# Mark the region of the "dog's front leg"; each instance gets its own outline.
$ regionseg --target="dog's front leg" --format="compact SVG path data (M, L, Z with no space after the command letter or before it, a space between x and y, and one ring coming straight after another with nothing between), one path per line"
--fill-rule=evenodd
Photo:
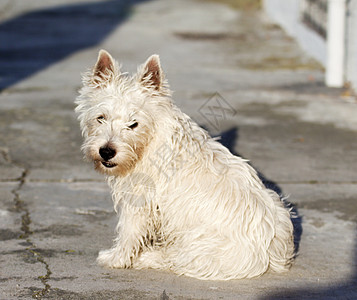
M133 259L137 256L140 249L144 244L145 238L147 231L146 225L147 223L147 218L142 208L125 206L120 208L119 221L117 227L117 236L114 241L114 246L110 249L100 251L97 260L100 265L112 268L127 268L131 267Z

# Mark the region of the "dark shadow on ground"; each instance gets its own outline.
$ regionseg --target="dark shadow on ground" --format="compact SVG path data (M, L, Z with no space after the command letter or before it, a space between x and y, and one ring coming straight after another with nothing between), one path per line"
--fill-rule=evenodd
M340 97L343 92L344 92L345 88L328 88L323 81L315 81L313 82L308 82L283 85L272 87L271 90L281 91L283 90L291 92L299 93L299 94L320 95L318 96L325 95L329 95L335 97Z
M357 299L357 245L355 245L355 256L351 263L355 265L355 270L353 275L349 281L338 284L325 289L321 288L311 289L313 288L299 289L288 289L283 292L281 292L265 296L261 299L277 300L275 299L297 299L295 300L305 299ZM293 215L292 220L294 227L294 239L296 252L298 251L302 232L302 219L298 212L297 207L293 204L285 201L287 206L292 208ZM236 153L234 149L238 140L238 128L233 128L222 133L220 142L230 150L235 155L242 156ZM267 188L274 190L280 195L282 195L282 189L273 181L268 179L260 172L258 172L259 176ZM357 242L357 231L355 240Z
M283 292L279 293L271 293L271 295L263 297L264 300L287 299L297 300L304 299L357 299L357 268L356 264L357 260L357 245L355 245L355 250L354 257L351 261L351 264L354 264L355 269L353 274L349 280L344 282L340 284L331 285L330 287L322 288L315 288L297 289L288 289ZM356 233L355 241L357 241L357 235ZM330 258L333 259L333 257Z
M291 218L294 228L294 238L295 252L298 253L302 232L303 232L302 227L302 217L299 215L297 207L286 199L284 197L282 190L277 183L265 177L263 173L257 170L251 162L249 162L258 173L259 178L261 179L266 188L270 189L276 192L284 201L284 205L289 209L291 209ZM237 156L244 157L235 151L235 150L239 136L239 129L235 127L220 134L220 138L219 142L227 148L228 148L231 153Z
M107 1L93 2L61 6L35 11L20 15L12 19L0 24L0 91L57 62L78 51L97 45L105 38L122 22L130 15L130 9L134 4L145 0L109 0Z

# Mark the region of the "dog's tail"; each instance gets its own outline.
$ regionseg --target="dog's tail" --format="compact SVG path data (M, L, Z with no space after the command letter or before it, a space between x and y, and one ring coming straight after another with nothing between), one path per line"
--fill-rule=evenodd
M277 272L282 272L287 271L290 267L293 261L294 255L294 246L293 229L293 225L290 218L290 212L281 205L276 206L277 212L277 218L275 230L275 235L269 247L268 251L270 259L270 270Z

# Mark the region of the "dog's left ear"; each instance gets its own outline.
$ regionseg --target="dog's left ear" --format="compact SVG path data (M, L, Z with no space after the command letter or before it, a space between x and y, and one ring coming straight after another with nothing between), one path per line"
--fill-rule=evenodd
M139 80L143 85L147 87L151 87L158 91L160 91L163 84L163 73L161 68L159 56L157 55L153 55L148 58L143 67L141 72L140 73Z

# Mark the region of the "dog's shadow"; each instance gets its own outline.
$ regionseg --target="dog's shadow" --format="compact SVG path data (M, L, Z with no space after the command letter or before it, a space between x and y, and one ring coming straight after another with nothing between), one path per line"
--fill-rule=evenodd
M279 185L275 182L269 179L261 172L256 169L253 164L249 162L252 167L257 170L259 178L261 179L266 188L270 189L276 192L281 198L284 203L285 207L291 211L291 219L293 224L294 230L294 238L295 254L297 255L299 248L302 232L302 218L298 212L298 208L292 202L288 201L284 195L282 190ZM239 136L239 128L235 127L223 132L219 135L220 137L219 142L227 148L234 155L238 156L243 157L243 156L236 152L235 149Z

